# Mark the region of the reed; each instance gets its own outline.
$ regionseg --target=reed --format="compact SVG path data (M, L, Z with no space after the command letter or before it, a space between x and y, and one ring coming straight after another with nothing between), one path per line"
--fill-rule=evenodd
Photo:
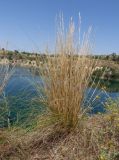
M87 34L85 34L81 44L78 42L76 46L76 39L75 34L76 36L74 21L73 23L72 17L69 26L68 32L66 33L65 34L63 23L63 18L61 18L58 29L55 48L55 52L53 56L52 57L49 53L47 49L46 54L46 61L41 65L40 66L40 75L43 80L43 85L46 97L45 102L46 102L49 109L53 114L54 115L59 117L62 121L63 125L68 127L70 128L75 127L78 123L84 112L83 107L83 102L85 95L85 93L88 87L96 62L91 56L91 47L89 39L90 29L89 30Z
M0 103L1 101L0 106L0 127L4 126L4 121L8 122L7 123L8 128L10 128L10 118L9 118L11 113L10 108L7 101L5 90L6 85L7 85L9 80L12 75L13 74L15 65L11 66L8 60L6 59L8 58L2 58L2 60L0 56ZM5 56L6 52L5 49L3 53Z

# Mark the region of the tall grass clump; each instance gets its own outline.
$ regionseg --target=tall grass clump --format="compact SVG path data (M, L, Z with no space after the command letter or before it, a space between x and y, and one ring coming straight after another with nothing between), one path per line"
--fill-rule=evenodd
M62 122L63 125L69 128L75 127L78 123L84 112L83 107L83 103L86 91L90 82L92 73L95 66L95 61L91 56L91 47L89 39L90 29L86 35L85 33L82 39L82 42L76 41L77 33L76 31L75 33L75 26L72 17L69 26L68 32L64 31L63 19L61 16L60 22L58 26L57 39L56 37L55 53L51 56L47 49L46 53L46 57L45 62L41 63L40 68L40 75L43 80L43 84L45 95L45 101L49 110L50 110L52 114L58 117L59 117Z
M8 83L8 82L14 71L14 69L15 65L11 66L8 60L6 63L6 58L2 59L0 57L0 128L4 127L4 124L5 120L7 122L7 126L10 127L10 108L9 108L5 92L5 88Z
M1 63L0 68L0 96L2 94L3 90L5 87L7 83L10 76L9 73L9 65L2 65Z

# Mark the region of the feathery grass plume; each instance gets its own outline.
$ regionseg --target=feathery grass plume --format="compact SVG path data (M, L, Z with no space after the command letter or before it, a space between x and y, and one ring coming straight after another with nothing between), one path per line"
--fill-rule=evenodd
M3 53L5 57L1 59L1 56L0 59L0 103L1 101L0 106L0 128L3 124L4 127L4 120L8 121L7 122L8 127L10 127L10 120L9 118L10 112L9 105L8 107L6 97L4 91L4 90L10 78L13 73L15 65L13 65L11 66L8 59L7 58L5 54L6 54L6 52L4 49L4 53ZM7 115L7 118L4 116ZM4 100L4 104L3 102Z
M63 17L61 16L58 30L57 35L55 50L55 52L53 56L50 55L50 53L46 52L46 62L45 62L41 65L40 66L40 73L41 77L43 80L43 85L46 97L46 102L48 107L53 114L56 115L62 119L63 125L68 127L71 128L76 126L79 120L80 116L82 116L83 112L83 101L85 94L86 90L91 79L91 76L93 72L96 62L91 56L91 46L89 41L89 37L91 29L90 27L89 30L87 34L85 34L81 43L76 44L75 33L75 26L72 17L69 26L68 32L65 34L63 23Z
M13 73L14 71L15 64L10 65L10 64L9 60L8 60L6 55L5 55L7 51L3 50L5 51L1 54L4 54L5 57L1 59L1 56L0 59L0 93L1 95L9 79Z
M0 68L0 95L1 95L5 87L8 82L8 81L12 74L13 70L13 67L11 70L9 64L3 65L1 63Z

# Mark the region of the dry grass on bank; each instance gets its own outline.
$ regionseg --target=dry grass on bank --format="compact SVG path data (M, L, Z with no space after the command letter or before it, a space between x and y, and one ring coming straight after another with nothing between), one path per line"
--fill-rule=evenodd
M5 87L8 82L8 81L11 76L12 75L14 66L13 65L11 69L9 65L10 64L0 64L0 96L2 94Z
M1 160L8 160L6 159L13 160L36 160L34 159L43 160L98 160L118 160L119 156L119 120L118 118L119 114L115 116L112 120L112 115L114 117L115 113L100 115L96 115L92 117L86 117L82 120L80 124L74 131L70 132L64 128L63 128L57 124L52 124L52 123L48 126L42 127L42 130L40 127L36 129L31 132L25 134L24 131L16 130L12 130L8 132L4 131L0 137L0 142L3 141L0 145L0 156Z
M70 23L68 33L67 31L66 35L63 29L63 21L61 18L60 25L59 30L58 30L54 56L52 58L50 55L47 50L46 57L46 62L40 66L39 73L40 71L40 76L43 80L43 88L46 99L41 100L46 103L46 104L48 108L54 115L59 117L60 120L62 120L62 124L68 128L73 128L78 124L79 120L83 115L84 113L83 106L83 102L87 88L88 88L92 73L93 73L97 61L92 58L91 57L91 49L89 41L89 32L85 35L83 41L81 45L75 43L75 27L72 18Z

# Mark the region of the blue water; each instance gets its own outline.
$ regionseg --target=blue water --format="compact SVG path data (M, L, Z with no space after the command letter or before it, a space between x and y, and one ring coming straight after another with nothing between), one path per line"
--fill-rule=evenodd
M31 122L30 121L31 119L36 117L38 114L43 112L45 107L44 106L39 100L40 98L40 93L36 88L35 84L41 84L42 82L39 76L35 75L32 74L30 70L25 68L20 68L18 67L14 69L14 73L13 74L9 80L8 83L5 88L0 102L0 109L3 108L0 110L1 114L3 109L4 111L4 104L8 110L6 110L4 115L2 115L4 120L0 120L0 125L4 126L7 125L6 122L7 124L6 120L8 116L8 111L10 111L10 117L11 123L13 123L17 121L18 123L22 123L25 121ZM103 91L99 89L89 88L86 92L86 97L83 104L85 107L89 106L91 113L104 112L105 110L104 106L107 99L111 97L112 98L117 99L115 98L119 97L119 92L103 92ZM99 97L95 99L96 96L98 96Z
M95 114L99 112L105 112L106 108L105 110L105 106L106 104L105 103L110 99L117 99L119 96L119 92L109 92L102 90L98 88L89 88L86 92L86 96L84 100L84 106L88 107L86 106L90 107L91 113Z
M27 121L28 121L28 123L38 115L43 112L45 108L43 104L39 101L40 97L40 93L39 92L36 88L36 81L37 83L37 84L42 82L38 76L33 76L29 69L22 68L18 68L18 67L14 69L14 72L10 78L1 96L0 105L0 117L2 112L6 112L2 115L3 119L2 117L3 120L0 119L0 126L6 126L7 124L8 113L10 112L9 118L10 118L11 123L13 123L17 121L19 123L23 123Z

